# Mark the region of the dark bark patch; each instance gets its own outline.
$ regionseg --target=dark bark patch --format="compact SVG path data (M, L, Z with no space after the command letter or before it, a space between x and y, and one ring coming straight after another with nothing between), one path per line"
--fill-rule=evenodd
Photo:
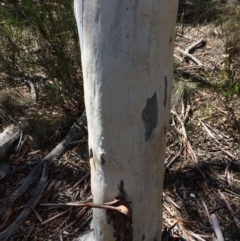
M101 154L100 158L102 166L103 165L104 165L106 161L104 157L104 154Z
M144 121L145 133L145 142L149 141L151 137L153 129L156 128L158 120L158 109L157 96L156 92L155 92L152 97L147 99L145 108L143 109L142 114L142 120Z
M93 152L91 148L90 147L89 154L89 158L90 160L93 156Z
M164 82L164 97L163 104L165 108L167 104L167 100L168 94L167 96L168 85L168 81L166 76L165 75Z
M100 7L98 7L97 12L95 18L95 22L98 23L99 23L100 19Z

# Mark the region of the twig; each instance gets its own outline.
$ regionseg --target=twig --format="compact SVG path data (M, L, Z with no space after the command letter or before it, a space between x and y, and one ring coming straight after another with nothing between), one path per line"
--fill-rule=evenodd
M210 124L205 123L206 126L214 132L215 132L217 136L220 136L223 141L229 146L230 146L230 145L226 139L224 138L229 138L229 137L223 134L216 129L209 125Z
M185 111L183 112L186 114L183 114L183 122L184 124L189 116L190 110L191 110L191 106L189 105L187 105L187 107ZM184 105L182 101L183 107Z
M63 241L62 233L61 231L58 235L60 240L61 241Z
M73 221L66 226L66 228L68 228L72 226L74 224L87 213L88 209L89 208L83 207L85 208L80 209L79 213L74 217L77 217L73 220L75 221Z
M202 171L198 163L198 160L196 154L195 154L189 141L188 140L186 130L184 124L184 123L179 116L175 111L171 110L171 112L177 119L181 126L181 130L177 130L182 136L184 145L185 145L186 150L190 156L194 163L196 167L206 181L208 184L209 182L205 175Z
M221 147L222 144L219 142L213 134L203 122L199 119L200 122L206 131L209 136L213 139L215 140L215 141L218 145L215 144L215 146L222 150L222 152L223 152L229 156L230 157L236 160L236 157L228 151Z
M180 149L176 155L165 165L166 168L170 168L170 167L173 163L181 154L183 150L183 146L181 142L181 146Z
M224 201L225 201L226 204L234 219L238 228L240 229L240 222L236 216L235 215L231 206L224 195L224 194L219 191L219 193Z
M205 209L207 215L209 219L211 225L211 221L209 212L207 207L204 201L202 200L203 205Z
M77 203L79 202L61 203L44 203L39 205L41 206L45 206L50 207L57 206L61 206L80 207L97 208L102 209L111 210L119 212L123 214L129 218L129 220L131 220L132 214L130 205L128 205L132 202L127 201L123 198L119 199L114 199L113 201L101 204L98 204L90 202L83 202Z
M121 209L118 208L113 206L102 204L98 204L86 202L76 203L78 202L71 202L67 203L44 203L40 204L40 206L47 207L59 207L63 206L76 207L82 207L95 208L104 209L108 209L116 211L121 212Z
M192 37L190 36L184 35L177 33L176 34L176 35L182 38L189 39L187 40L192 40Z
M224 241L224 239L220 226L215 214L211 214L210 217L212 225L214 229L215 233L217 237L217 240L220 241Z
M75 183L73 187L75 187L81 184L82 182L83 181L90 176L90 172L89 172L85 174L79 181Z
M66 210L65 211L54 216L46 220L41 223L43 225L49 222L54 220L59 217L70 211L72 208L70 208Z
M164 208L168 211L171 216L174 217L175 214L171 211L169 206L164 202L163 203Z
M77 140L79 141L75 141L68 143L70 144L74 144L85 143L89 141L87 140Z
M191 231L186 230L188 231L187 232L195 238L200 241L205 241L205 239L201 238L201 236ZM207 236L211 238L213 237L209 236Z
M229 170L231 165L233 161L231 161L227 160L227 164L225 170L225 177L227 177L227 180L230 187L232 188L233 180L233 175L232 171L230 172Z
M175 203L177 202L174 202L172 198L164 192L162 193L164 194L162 194L165 199L178 209L180 209L180 207Z
M221 229L220 228L218 221L215 215L216 214L209 214L209 212L206 205L204 201L202 199L202 202L206 212L209 219L209 221L213 228L217 237L217 240L220 241L224 241L224 240Z
M235 193L232 191L225 188L225 189L222 190L224 191L228 194L227 195L233 196L235 199L235 197L239 197L240 199L240 194L236 193Z
M40 223L42 223L42 218L41 217L34 207L29 205L25 205L25 207L28 207L32 209L32 210L35 214L38 219L39 219Z
M23 132L21 131L19 139L18 144L15 150L17 152L18 152L21 145L22 138L23 134Z
M176 70L183 70L188 69L186 70L191 69L201 69L203 66L199 65L187 65L189 66L185 66L177 67ZM204 68L206 69L210 69L211 71L211 68L207 66L204 66ZM181 58L176 55L173 56L176 57L180 59L182 62L182 58Z
M185 229L183 225L180 224L178 225L182 231L183 234L187 241L192 241L191 237L189 237L189 234L188 234L186 229Z
M76 231L76 233L79 229L80 230L91 221L92 217L92 215L90 215L80 226Z
M19 157L20 153L21 150L23 145L26 141L27 140L27 136L26 134L23 140L20 140L22 141L18 143L21 145L18 146L18 150L16 156L17 157Z

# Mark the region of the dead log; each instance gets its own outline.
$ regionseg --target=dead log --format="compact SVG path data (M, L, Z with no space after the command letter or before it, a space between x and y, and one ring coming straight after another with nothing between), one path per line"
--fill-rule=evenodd
M1 134L0 132L0 162L6 153L17 139L20 135L21 131L20 131L19 127L12 124L12 125L7 126Z
M4 162L0 162L0 180L4 179L10 172L11 170L10 166L7 162L3 161Z

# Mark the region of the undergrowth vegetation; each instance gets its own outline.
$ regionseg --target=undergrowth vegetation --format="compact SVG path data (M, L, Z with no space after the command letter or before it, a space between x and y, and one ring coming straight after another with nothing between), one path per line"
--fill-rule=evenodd
M81 70L80 55L78 43L78 38L73 11L72 1L66 0L45 1L37 0L25 0L21 1L2 1L0 8L0 71L5 73L14 78L19 77L23 77L37 75L47 76L55 80L52 85L44 86L43 90L49 98L50 102L54 100L52 104L61 103L65 100L75 99L75 101L80 101L82 96L81 91ZM57 101L52 96L57 94Z
M240 23L240 9L235 6L229 6L227 9L227 13L220 16L217 23L220 28L221 32L221 37L224 43L225 47L226 60L225 63L225 69L226 79L223 87L225 90L228 98L232 98L235 94L240 95L240 73L239 69L240 65L240 27L239 29Z
M40 148L46 144L46 141L52 140L52 143L66 134L70 124L76 119L78 114L84 108L80 54L78 40L78 35L73 10L73 1L65 0L55 0L51 1L37 0L29 0L15 1L3 0L0 4L0 89L2 89L0 93L0 126L3 127L11 123L20 123L24 129L30 136L34 136L33 146ZM30 90L24 82L26 79L30 80L34 85L37 97L37 105L34 104L30 95Z
M209 82L203 86L218 92L226 97L226 100L230 100L240 95L240 16L240 7L238 1L226 1L222 0L220 5L218 0L195 0L193 1L180 1L183 6L183 14L179 14L178 23L181 27L181 32L183 33L185 27L189 25L193 26L206 25L212 25L211 30L209 34L213 36L213 38L221 40L224 47L224 54L223 52L224 61L214 71L210 71L206 68L199 72L199 79L202 79L202 75ZM175 100L183 99L190 93L199 87L195 77L194 78L187 76L185 72L175 71L175 80L178 81L174 84L173 103L179 102Z

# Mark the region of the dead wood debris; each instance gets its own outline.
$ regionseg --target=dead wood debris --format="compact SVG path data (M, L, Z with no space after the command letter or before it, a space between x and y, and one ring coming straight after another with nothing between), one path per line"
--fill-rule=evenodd
M172 110L171 112L176 118L180 125L180 127L177 127L175 122L174 118L172 118L173 122L173 126L174 126L176 130L182 137L183 147L184 145L185 150L190 156L195 165L206 181L209 182L205 175L201 169L199 165L197 157L189 141L188 140L187 133L184 125L184 121L186 121L187 117L187 115L188 111L186 113L184 110L184 106L182 105L183 120L182 121L179 115L178 115L176 111ZM188 110L188 108L186 109Z
M83 208L80 211L81 214L86 211L86 208L93 208L106 209L107 220L108 224L113 223L114 230L114 236L122 241L132 240L132 230L131 226L132 220L132 213L130 205L130 202L125 200L122 196L121 198L117 198L114 200L110 202L101 204L97 204L92 202L86 202L86 201L79 203L80 202L70 203L43 203L39 206L48 207L79 207ZM43 224L47 223L61 216L70 211L71 208L41 223ZM79 229L86 225L91 219L91 215L80 227ZM73 225L71 224L67 226ZM79 219L79 214L78 217Z
M204 44L205 44L205 42L203 38L201 38L201 39L197 41L190 46L184 50L180 49L182 48L177 47L176 50L177 51L181 53L184 57L187 57L194 61L199 67L203 67L203 64L195 57L190 53L196 48L199 47Z
M31 209L36 207L36 206L41 199L41 198L44 193L46 187L48 183L48 168L46 164L44 164L42 174L42 176L31 197L26 207L17 218L17 219L13 220L15 221L9 225L5 230L0 233L0 240L3 241L7 241L14 231L16 229L21 225L24 220L28 217L31 212Z
M170 160L174 160L168 168L165 177L165 188L167 188L163 195L164 217L164 223L166 240L171 240L171 237L180 237L184 240L198 240L202 241L209 240L215 241L220 240L230 240L238 241L240 234L238 214L240 209L239 205L240 201L240 188L239 182L236 177L239 177L239 157L236 153L237 147L237 143L233 145L233 140L223 129L219 129L219 120L225 120L225 116L230 114L222 108L220 112L215 106L211 107L216 110L217 120L210 125L208 119L201 118L196 118L198 130L195 134L196 138L191 138L195 135L193 133L187 134L186 126L193 117L188 115L199 111L197 108L189 112L185 110L191 108L185 102L186 108L182 103L182 109L172 110L172 124L170 130L173 140L173 144L168 145L165 166L166 168ZM196 173L188 177L188 173L192 173L194 166L201 176ZM171 231L167 233L168 228L177 223ZM217 164L209 155L216 156ZM193 161L194 165L189 168L189 160ZM186 143L190 139L193 145ZM208 139L205 145L203 139ZM191 210L194 212L191 218ZM188 169L183 169L185 165ZM211 119L216 117L212 115ZM204 150L198 151L204 147ZM231 231L228 229L231 225ZM220 170L218 166L222 166ZM171 150L175 150L175 153Z
M20 135L21 131L19 127L14 125L8 125L10 126L6 127L2 133L0 133L0 161L3 158L6 153L12 146L15 140L16 141Z
M170 241L183 240L214 240L212 234L201 232L201 227L197 226L196 222L188 221L180 214L183 208L189 200L189 195L190 193L190 200L198 200L199 196L194 195L194 189L190 191L188 185L182 183L181 187L177 187L177 183L173 185L173 195L168 192L164 192L163 197L164 202L163 203L164 209L168 211L168 215L164 214L164 222L165 228L168 232L164 240ZM93 207L92 203L88 208L82 207L74 212L72 207L66 206L67 209L61 210L59 203L51 212L49 218L43 219L43 215L33 208L31 209L35 214L39 222L43 227L38 230L40 231L34 230L33 224L29 229L28 237L32 237L38 233L42 233L46 224L50 225L54 222L58 223L57 236L62 238L67 236L65 235L76 236L85 227L88 225L91 219L91 214L89 211L89 207ZM172 113L174 118L172 127L179 137L173 146L179 144L181 152L176 156L178 157L169 158L170 162L173 158L175 160L169 165L169 169L175 168L176 162L177 164L182 157L186 163L188 157L190 157L191 161L194 156L193 154L189 155L187 140L188 140L187 131L185 126L190 116L190 104L186 108L183 104L179 115L176 110ZM218 213L226 209L237 225L239 223L234 211L228 207L224 199L222 199L225 203L225 205L216 206L215 204L211 205L209 203L211 212L209 212L210 217L218 219ZM210 179L208 183L202 175L202 187L207 196L211 197L209 193L213 194L212 198L216 199L215 193ZM87 171L78 182L74 181L72 185L76 190L80 184L86 187L85 192L89 187L90 184L89 179L90 175ZM226 146L222 145L229 143L229 139L223 138L224 134L220 135L221 132L215 128L217 135L218 145L226 151ZM225 170L225 176L232 172L232 165L239 160L237 159L225 164ZM236 198L238 196L231 190L226 189L226 192L221 192L224 196L231 195ZM71 234L67 230L76 225L81 219L81 222L78 226ZM73 213L75 213L75 220L68 220L68 217ZM208 175L207 180L211 177L209 170L203 174ZM88 196L85 200L91 201L91 193L89 192ZM223 185L227 181L223 176L221 178ZM224 152L220 153L226 157L230 158L231 157ZM46 191L43 197L47 200L47 196L49 196ZM220 177L218 173L215 170L215 177ZM212 130L207 123L204 123L207 128ZM64 155L63 159L69 158L68 155ZM192 205L197 205L193 203L188 205L188 209ZM222 224L222 223L218 222L220 229ZM72 161L69 161L68 164L72 165ZM54 198L53 194L51 194L52 201ZM231 208L233 205L228 202ZM194 150L193 146L190 151ZM200 205L197 209L201 209ZM188 226L196 228L188 228ZM221 200L218 194L219 201ZM200 168L199 159L198 164ZM234 184L232 180L232 187ZM214 225L212 229L214 231ZM200 121L198 122L202 125ZM194 153L196 157L198 156ZM75 202L72 202L71 205Z
M2 216L3 221L1 225L2 228L5 228L0 234L0 241L7 241L10 237L15 229L27 218L31 211L38 203L43 195L48 182L47 181L47 173L48 167L51 161L60 156L65 150L68 146L70 142L83 137L86 132L86 128L87 124L85 111L80 118L74 124L71 128L66 137L44 158L35 166L28 176L22 179L18 184L11 194L7 195L7 200L1 202L0 213ZM14 202L26 192L29 188L40 176L41 174L42 176L31 197L28 202L27 206L18 217L6 228L5 227L10 217L14 210L11 208ZM36 216L40 217L39 215Z

